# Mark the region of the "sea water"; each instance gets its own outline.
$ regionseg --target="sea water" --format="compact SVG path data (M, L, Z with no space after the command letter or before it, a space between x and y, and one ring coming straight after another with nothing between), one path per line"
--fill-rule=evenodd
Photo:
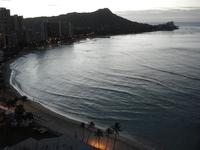
M71 118L87 122L92 121L99 126L105 128L110 126L116 122L120 123L124 132L120 133L131 138L136 138L147 141L156 147L171 150L196 150L200 149L200 50L200 26L180 26L180 29L172 32L152 32L148 33L117 36L111 36L111 38L98 38L82 40L71 45L57 47L42 51L32 52L19 58L10 65L12 70L11 83L22 95L28 95L32 100L37 100L44 105L61 114Z

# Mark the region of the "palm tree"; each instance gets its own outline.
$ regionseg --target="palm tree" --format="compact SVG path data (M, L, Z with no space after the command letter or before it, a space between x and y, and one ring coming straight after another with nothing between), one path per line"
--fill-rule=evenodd
M103 131L101 129L97 129L96 133L95 131L95 136L97 137L98 145L99 150L100 148L100 141L103 136Z
M89 135L88 133L87 142L86 141L87 145L92 132L91 130L95 127L95 123L94 122L90 122L88 126L88 128L90 131Z
M83 121L80 125L80 126L82 130L82 141L84 141L85 135L85 123Z
M14 111L15 115L15 118L17 122L18 125L22 125L24 120L25 120L25 113L26 113L24 108L23 105L17 105L15 109L15 113Z
M121 127L119 123L117 121L112 127L113 130L115 135L114 139L113 150L115 150L116 143L117 139L117 135L118 137L120 130L121 132Z
M106 134L107 139L106 140L106 145L105 150L107 150L108 145L109 141L109 138L112 133L113 135L113 130L111 128L107 128L105 132Z

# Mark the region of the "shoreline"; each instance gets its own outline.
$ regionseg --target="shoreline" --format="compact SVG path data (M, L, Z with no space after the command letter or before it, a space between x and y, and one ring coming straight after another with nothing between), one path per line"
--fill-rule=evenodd
M29 100L28 101L24 103L24 106L27 111L32 112L36 117L37 115L39 119L35 120L38 124L46 127L50 130L60 134L64 134L69 136L70 137L75 137L75 136L79 137L78 140L81 140L82 134L81 136L82 130L80 127L81 121L79 120L72 119L68 117L62 115L52 110L43 104L40 103L35 101ZM147 144L140 142L135 139L133 141L120 136L117 141L116 150L123 150L121 149L128 150L139 150L152 149L154 148L149 145L145 145ZM10 79L12 71L12 70L9 65L17 59L25 55L30 53L32 51L26 51L19 54L5 63L3 67L3 74L6 86L9 92L18 97L20 97L21 96L19 92L10 84ZM93 145L93 147L96 143L96 139L93 136L89 141L89 145ZM91 130L90 130L86 128L85 131L86 136L85 137L89 136L91 134ZM112 150L112 146L113 142L112 142L107 146L111 148L106 150ZM106 138L103 138L102 142L104 146L106 142ZM112 136L109 140L113 141L114 140L114 136Z

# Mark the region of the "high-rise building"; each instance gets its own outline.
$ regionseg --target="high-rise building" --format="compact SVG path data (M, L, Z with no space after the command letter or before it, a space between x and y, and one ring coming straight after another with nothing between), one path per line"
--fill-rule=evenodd
M62 35L62 24L60 20L59 22L59 36L61 39Z
M69 22L69 38L72 38L73 34L73 31L71 22Z
M10 16L10 10L5 8L0 8L0 48L11 48L19 46L22 42L23 44L24 38L23 21L23 16L13 15L15 16Z
M15 15L10 17L11 19L11 30L14 31L22 31L23 29L23 16L22 16Z
M5 8L0 8L0 48L6 48L7 46L8 41L7 36L9 32L10 28L10 10L9 10Z
M42 22L44 23L41 23L41 40L43 41L47 41L48 39L47 27L47 23L46 22Z
M59 39L62 34L61 31L61 23L53 22L44 22L42 23L41 24L41 39L44 41L52 39L56 40L54 39Z
M24 35L23 22L23 16L22 16L15 15L10 17L11 19L11 23L10 21L11 25L9 26L11 26L10 33L12 37L12 34L14 39L12 40L15 41L16 45L17 44L23 43L24 39Z
M59 36L59 23L55 23L49 22L47 24L47 28L48 38L58 38Z
M5 8L0 8L0 33L5 34L7 34L9 32L10 28L10 10L9 10Z

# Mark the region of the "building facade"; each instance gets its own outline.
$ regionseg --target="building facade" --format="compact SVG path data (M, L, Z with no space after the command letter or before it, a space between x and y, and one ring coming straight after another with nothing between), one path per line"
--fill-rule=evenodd
M24 41L24 37L23 20L23 16L19 16L17 15L11 16L10 14L10 10L5 8L0 8L0 47L1 49L12 48L19 46Z
M10 10L9 10L5 8L0 8L0 48L6 48L6 47L8 43L8 38L7 36L9 32L10 28Z
M52 20L44 19L40 21L32 23L27 20L24 20L23 16L14 15L10 16L10 10L5 8L0 8L0 49L2 49L3 50L5 54L11 54L15 53L16 49L21 49L27 47L36 47L43 46L49 44L54 44L64 42L70 39L72 39L73 34L72 29L73 31L72 25L71 23L57 20Z

